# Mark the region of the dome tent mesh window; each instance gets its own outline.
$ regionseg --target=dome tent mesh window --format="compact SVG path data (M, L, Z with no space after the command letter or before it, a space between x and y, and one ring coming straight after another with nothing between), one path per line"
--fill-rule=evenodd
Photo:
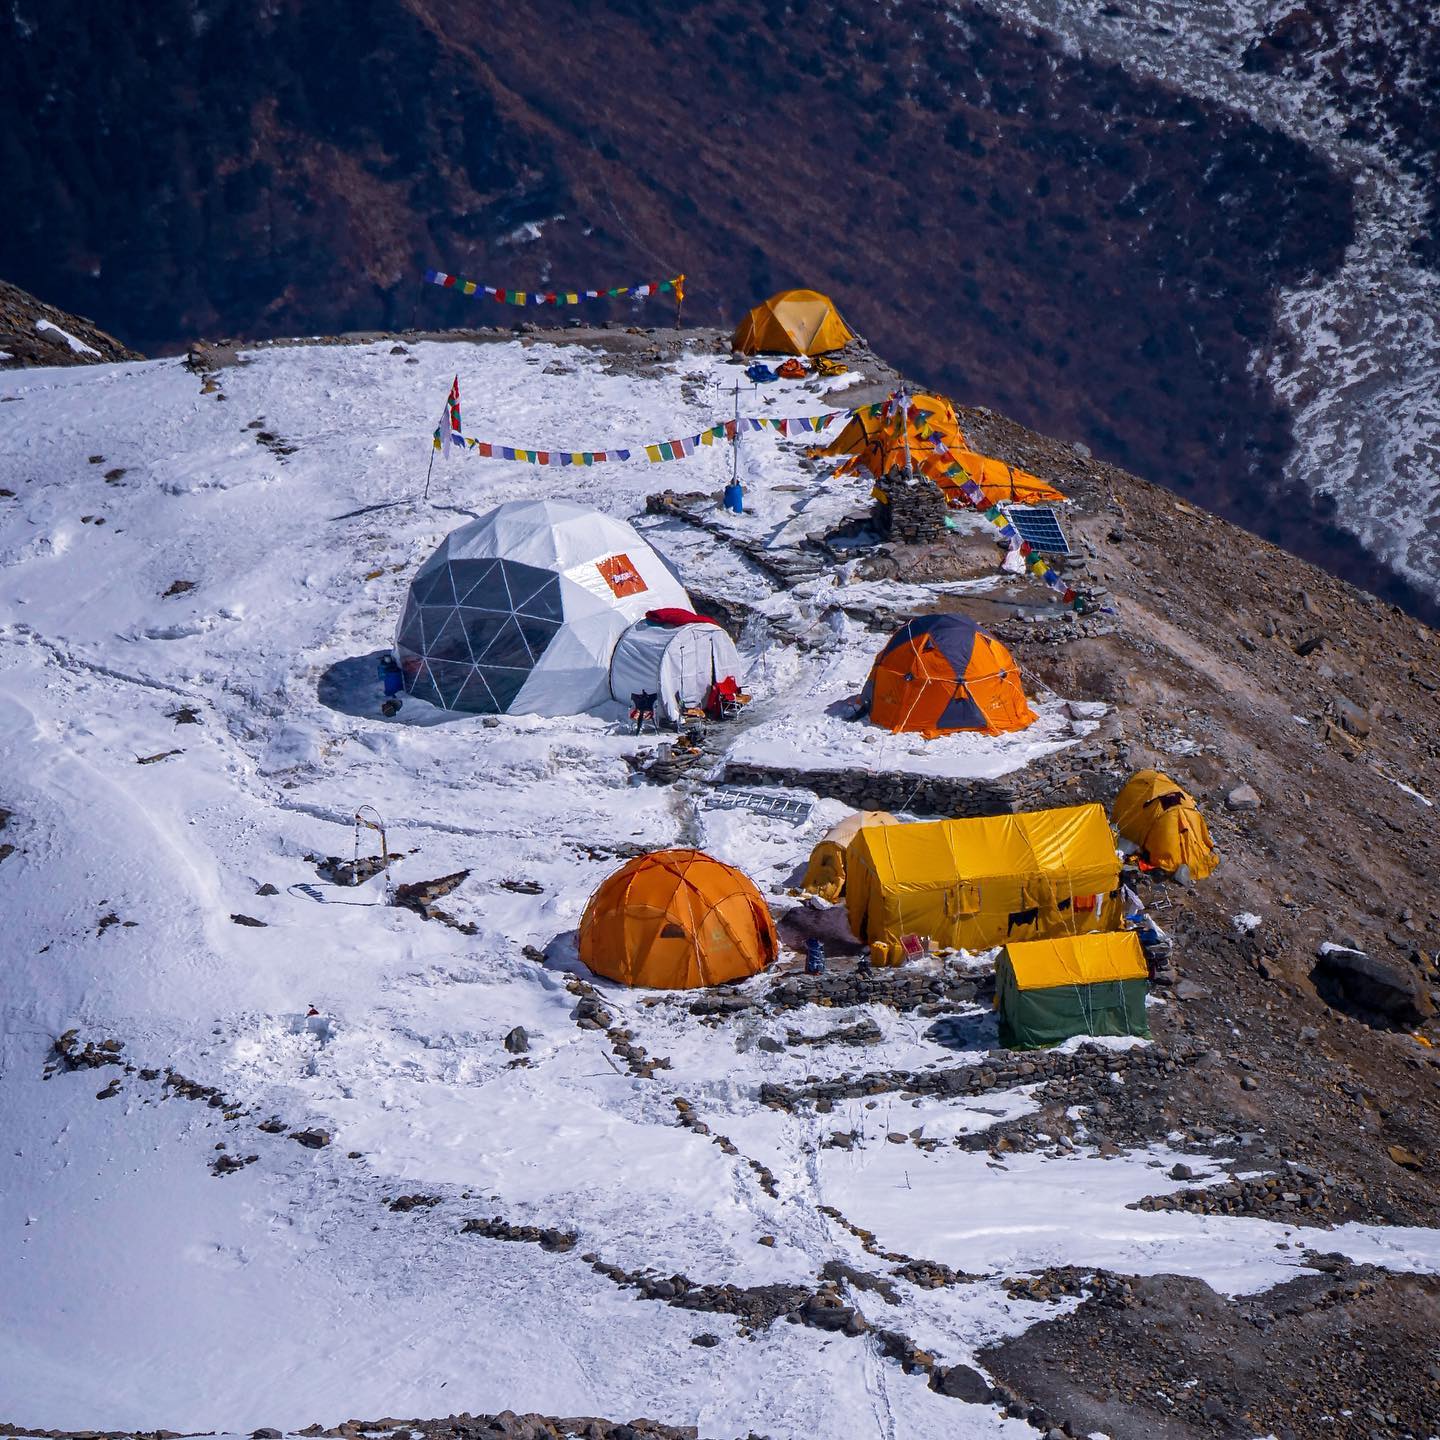
M565 620L558 575L511 561L492 560L453 561L413 588L397 637L397 647L408 654L411 693L446 708L504 711L509 707Z

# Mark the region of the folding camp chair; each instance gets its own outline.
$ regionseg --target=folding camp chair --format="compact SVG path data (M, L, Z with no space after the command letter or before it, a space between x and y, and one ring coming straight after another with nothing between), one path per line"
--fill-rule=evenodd
M658 726L656 714L657 693L647 692L631 692L631 708L629 714L635 725L634 734L639 735L647 723L653 732L658 733Z

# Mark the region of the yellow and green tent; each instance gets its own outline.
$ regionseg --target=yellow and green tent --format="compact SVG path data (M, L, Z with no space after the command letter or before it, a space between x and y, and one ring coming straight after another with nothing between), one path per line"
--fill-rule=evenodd
M996 964L996 1004L1000 1013L1000 1043L1013 1050L1051 1046L1077 1035L1136 1036L1149 1039L1146 1005L1148 969L1137 934L1131 929L1006 944Z

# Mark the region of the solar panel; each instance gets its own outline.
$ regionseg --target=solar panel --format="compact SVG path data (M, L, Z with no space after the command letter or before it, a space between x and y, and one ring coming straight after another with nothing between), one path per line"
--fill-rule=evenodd
M793 824L800 824L809 819L813 806L810 802L745 790L724 788L710 791L702 798L706 808L725 809L744 809L773 818L781 819Z
M1029 543L1032 549L1047 554L1067 555L1072 552L1055 511L1051 507L1041 506L1023 507L1011 506L1006 513L1023 540Z

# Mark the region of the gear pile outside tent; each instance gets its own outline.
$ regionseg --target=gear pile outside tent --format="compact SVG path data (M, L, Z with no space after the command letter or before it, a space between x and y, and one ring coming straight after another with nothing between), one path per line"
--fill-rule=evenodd
M692 989L748 978L770 965L777 958L779 942L771 914L759 891L741 871L692 848L657 851L632 860L604 881L589 900L579 931L579 958L593 973L626 985L666 989Z
M1112 809L1112 819L1124 848L1137 853L1142 862L1185 881L1206 879L1217 867L1220 859L1213 845L1206 822L1193 797L1171 778L1156 770L1137 771L1120 790Z
M754 307L737 327L732 340L732 350L743 354L766 353L784 353L796 355L816 355L840 349L855 338L829 297L813 290L795 289L780 292Z
M1000 1043L1013 1050L1050 1046L1076 1035L1149 1036L1146 1006L1148 967L1136 932L1125 930L1112 933L1077 935L1007 944L996 962L996 1005L1000 1015Z
M396 635L395 650L408 692L446 709L486 713L578 714L610 699L609 670L614 647L628 627L656 607L692 608L688 594L660 556L625 521L565 500L532 500L506 503L449 534L413 577Z
M881 483L891 470L909 465L935 482L953 505L961 502L960 492L947 470L958 461L992 504L1003 502L1033 503L1062 501L1066 497L1053 486L1029 472L975 451L964 435L952 403L940 395L923 393L911 396L903 406L897 398L856 412L821 454L828 457L849 456L837 473L848 474L863 468Z
M861 706L873 723L894 733L914 731L930 738L959 731L982 731L993 735L1021 730L1037 720L1024 694L1018 665L1004 644L981 631L973 621L959 615L943 614L915 617L900 628L877 656L862 693Z
M1122 929L1124 915L1117 897L1120 864L1104 809L1097 804L1043 811L858 829L846 852L846 904L853 934L870 944L873 964L897 964L927 947L980 950L1015 941Z
M866 825L894 825L902 823L892 814L882 811L860 811L842 819L825 834L812 851L800 889L832 903L838 901L845 892L845 859L847 848L857 832Z

